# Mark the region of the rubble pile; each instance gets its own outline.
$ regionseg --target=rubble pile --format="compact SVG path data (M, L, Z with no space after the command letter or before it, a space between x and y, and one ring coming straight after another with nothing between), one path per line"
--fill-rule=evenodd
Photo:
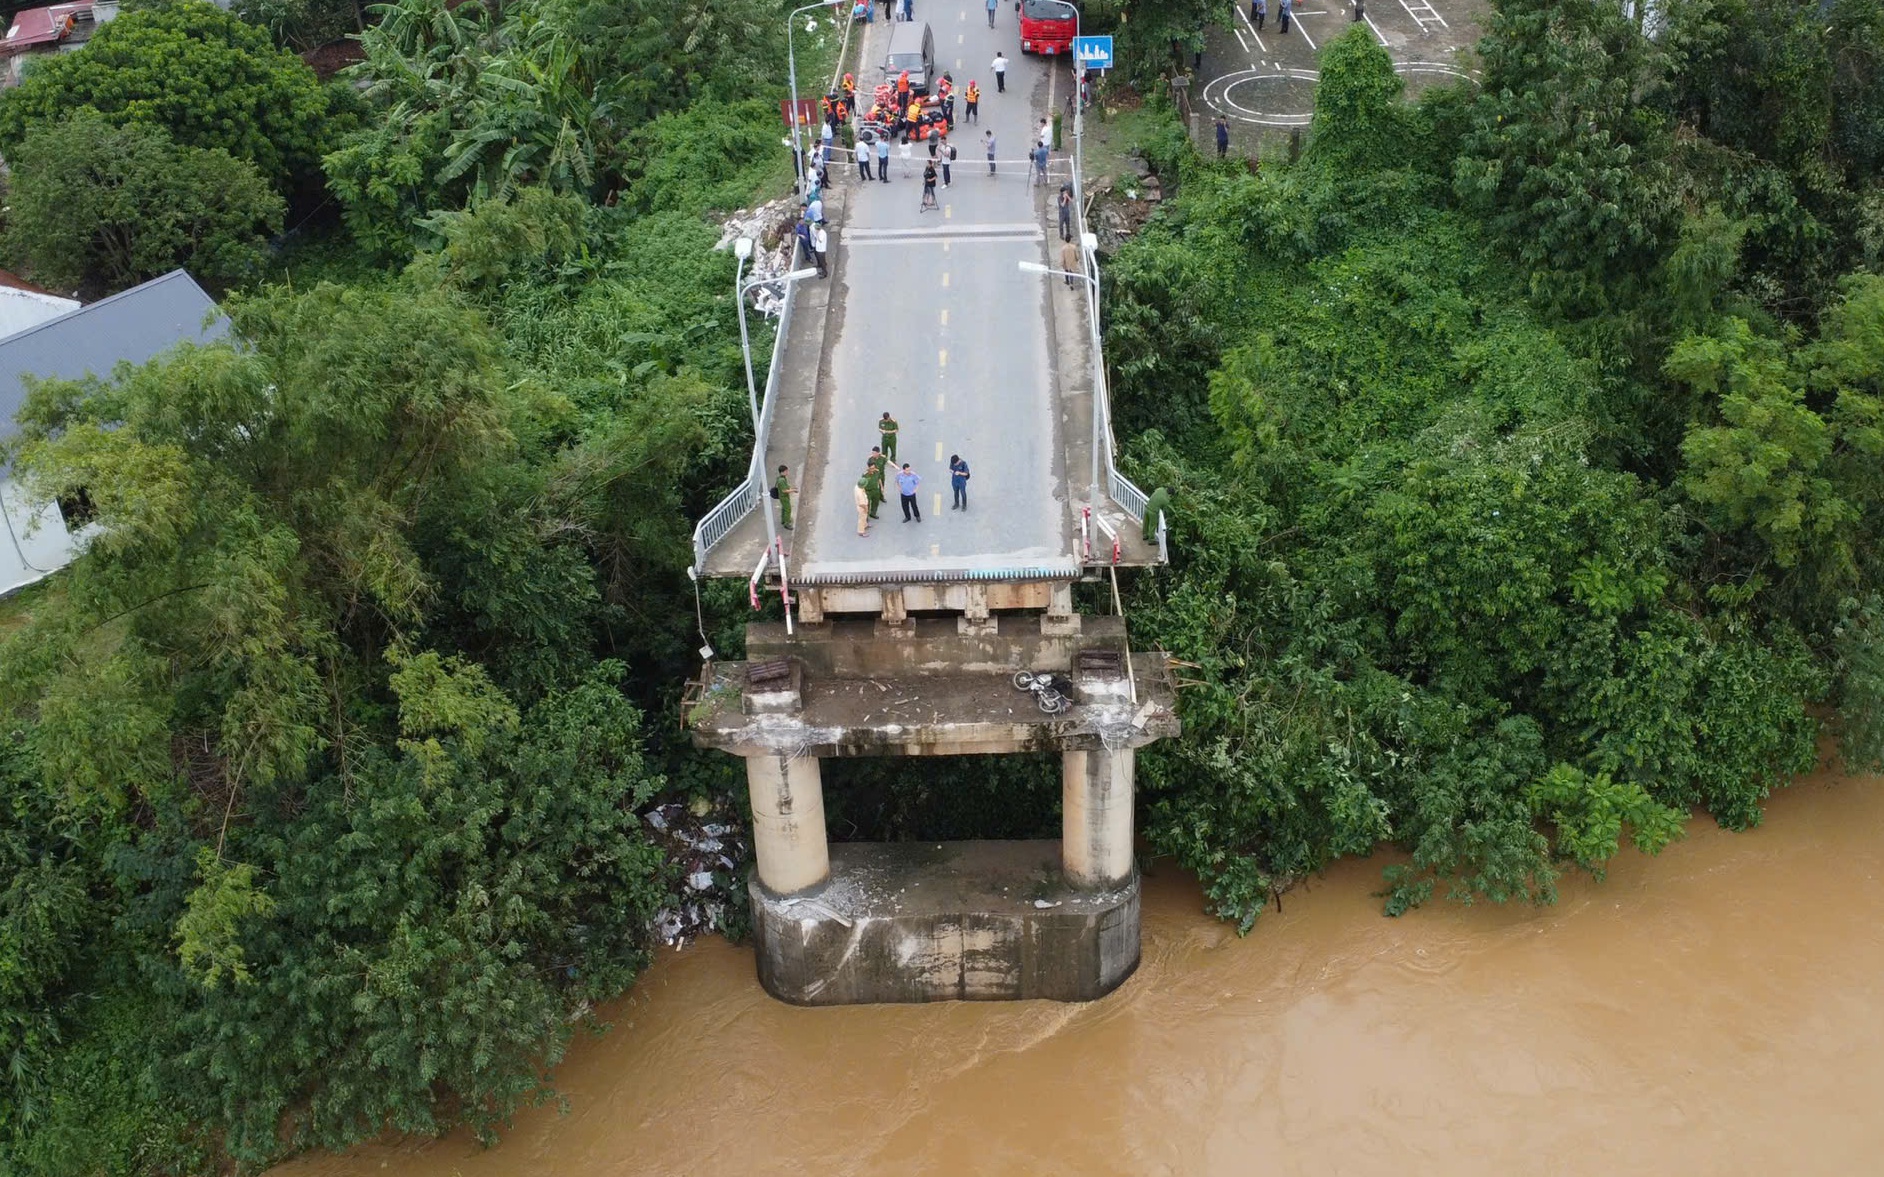
M765 278L783 275L791 270L794 250L793 231L800 217L802 206L797 197L789 196L749 209L741 209L723 223L721 238L715 249L730 249L737 238L748 237L754 241L754 253L747 266L747 278ZM754 288L751 306L763 314L774 317L782 310L782 287L774 285Z
M679 801L655 806L642 816L645 824L679 879L679 891L675 900L655 913L651 930L660 941L678 949L702 935L723 929L726 914L733 904L745 905L744 868L750 857L750 847L736 824L704 805L693 808Z

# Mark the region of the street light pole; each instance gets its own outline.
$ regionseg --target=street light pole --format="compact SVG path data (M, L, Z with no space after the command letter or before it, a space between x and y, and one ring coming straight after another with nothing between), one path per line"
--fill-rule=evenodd
M1017 267L1024 272L1067 278L1079 278L1089 286L1089 310L1090 344L1092 355L1090 501L1096 507L1100 500L1100 460L1102 431L1101 424L1102 407L1110 402L1103 384L1103 368L1098 331L1097 311L1099 288L1097 277L1082 270L1078 272L1055 269L1038 262L1020 261ZM1089 248L1094 241L1093 234L1082 234L1082 246Z
M806 170L801 139L793 37L796 19L801 13L834 6L833 0L822 0L818 3L808 4L793 10L788 17L788 71L791 99L789 106L795 161L801 198L808 190L805 182ZM808 34L816 29L815 20L807 23Z

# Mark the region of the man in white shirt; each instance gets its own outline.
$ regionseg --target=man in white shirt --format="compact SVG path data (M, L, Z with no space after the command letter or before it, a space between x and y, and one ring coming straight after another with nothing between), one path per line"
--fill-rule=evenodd
M827 259L828 237L825 225L821 222L814 222L811 226L811 245L820 278L828 277Z
M1007 68L1007 58L998 50L991 66L997 82L997 92L1005 93L1005 76Z

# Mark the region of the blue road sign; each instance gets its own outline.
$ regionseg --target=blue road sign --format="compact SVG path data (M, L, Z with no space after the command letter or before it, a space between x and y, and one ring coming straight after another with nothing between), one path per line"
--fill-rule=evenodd
M1103 36L1081 36L1074 39L1073 50L1076 63L1083 68L1105 70L1111 68L1113 61L1113 38L1109 35Z

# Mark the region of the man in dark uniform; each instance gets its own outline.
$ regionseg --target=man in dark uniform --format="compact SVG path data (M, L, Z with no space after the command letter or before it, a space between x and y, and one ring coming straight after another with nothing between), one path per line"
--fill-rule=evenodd
M773 497L777 498L780 526L785 529L793 529L792 497L797 493L790 485L787 466L781 464L778 468L778 475L773 487Z
M894 462L897 456L897 437L899 426L888 411L884 411L877 425L881 440L881 450L887 461Z

